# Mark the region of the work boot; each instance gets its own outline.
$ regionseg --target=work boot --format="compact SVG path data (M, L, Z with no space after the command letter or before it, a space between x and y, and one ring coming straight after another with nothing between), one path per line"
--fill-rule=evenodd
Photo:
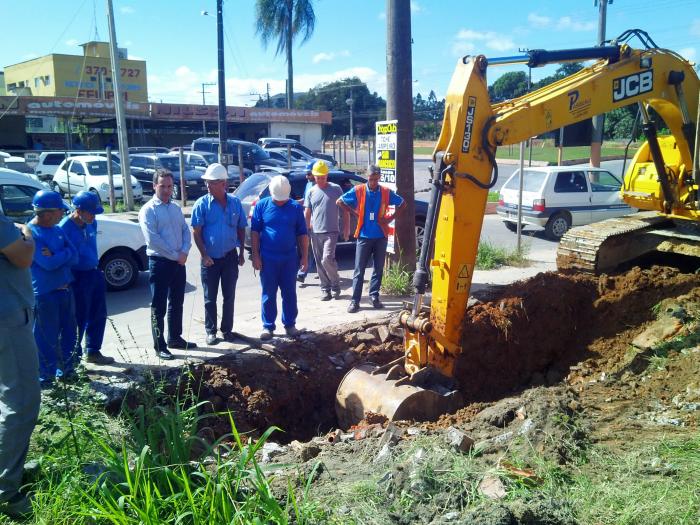
M333 293L333 298L337 300L338 299L340 299L341 294L341 290L339 289L335 289L331 292Z
M208 333L206 336L206 344L210 346L216 345L218 343L218 339L216 335L216 333Z
M32 503L28 497L20 493L18 493L8 500L4 505L0 506L0 513L3 513L9 517L16 520L24 520L31 516L33 512Z
M326 290L322 292L321 301L328 301L332 299L331 292L328 290Z
M236 337L234 333L232 332L227 332L223 334L223 340L226 342L232 343L236 342Z
M305 281L306 275L304 274L297 274L296 278L297 282L302 283L302 285Z
M186 341L183 337L179 337L172 340L167 343L167 347L174 349L192 349L197 348L196 343Z
M85 362L100 365L109 365L114 363L115 359L111 357L103 355L100 351L96 352L88 353L85 358Z
M353 300L354 301L351 301L347 309L347 312L350 313L355 313L359 311L359 307L358 302Z
M371 299L371 301L373 308L378 309L383 309L384 307L383 303L380 301L378 297L376 297Z
M161 350L156 350L156 355L159 359L164 360L171 360L175 359L175 358L169 350L165 349L159 349Z
M294 326L286 326L285 329L286 334L291 337L296 337L302 332ZM328 297L330 300L330 295Z
M272 339L273 335L273 331L269 329L264 329L260 336L260 340L264 340L263 341Z

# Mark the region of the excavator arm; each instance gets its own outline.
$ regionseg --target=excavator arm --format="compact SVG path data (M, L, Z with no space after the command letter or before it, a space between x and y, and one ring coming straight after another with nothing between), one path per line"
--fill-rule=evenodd
M443 124L433 155L432 186L423 244L414 279L415 296L411 310L402 312L399 319L404 328L404 358L384 368L352 370L342 382L337 395L337 411L341 420L349 423L359 420L366 410L383 413L391 418L408 413L423 419L433 419L459 401L451 381L459 353L493 351L493 349L463 348L461 337L489 189L495 184L498 176L495 154L497 146L517 143L534 136L637 102L646 113L648 105L659 113L670 130L679 166L691 167L693 162L694 128L687 107L697 107L699 83L691 64L673 52L657 49L635 50L624 45L557 51L532 50L528 55L493 60L498 63L526 62L531 67L552 63L597 59L593 65L554 83L515 99L495 104L490 103L486 78L487 67L491 61L482 55L459 59L448 89ZM667 169L652 122L644 122L648 146L661 190L651 205L661 212L679 211L679 203L697 210L698 181ZM432 293L429 311L422 305L431 272ZM444 403L425 397L425 389L441 393Z

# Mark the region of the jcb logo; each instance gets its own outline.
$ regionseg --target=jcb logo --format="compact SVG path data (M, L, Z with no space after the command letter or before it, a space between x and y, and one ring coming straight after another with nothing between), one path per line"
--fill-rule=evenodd
M653 70L646 70L641 72L630 75L613 80L613 101L616 102L652 91L653 87Z

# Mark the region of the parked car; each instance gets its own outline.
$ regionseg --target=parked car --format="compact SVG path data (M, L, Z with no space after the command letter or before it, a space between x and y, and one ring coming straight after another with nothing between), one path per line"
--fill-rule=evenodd
M170 153L171 151L168 147L149 146L141 146L137 147L128 147L128 154L137 153Z
M308 154L301 150L296 148L289 148L289 150L285 147L278 148L269 148L265 149L270 153L275 152L284 156L285 162L286 162L288 152L291 155L292 161L297 163L301 166L305 166L310 162L315 162L319 160L326 160Z
M204 173L210 164L218 162L218 156L216 153L184 151L183 153L187 167ZM228 187L229 191L233 191L240 183L240 167L232 164L227 166L229 181ZM252 174L251 170L244 168L244 177L248 177Z
M257 143L265 149L276 148L286 148L288 145L301 151L314 158L325 160L332 166L337 166L337 163L333 156L319 151L314 151L300 143L299 140L287 138L279 138L266 137L258 139Z
M301 160L295 160L292 156L290 161L286 149L278 149L266 149L271 158L278 160L284 163L287 168L292 169L304 169L307 163Z
M71 196L82 190L90 191L98 195L103 203L108 201L110 192L108 174L107 160L104 156L92 155L78 155L64 160L54 174L50 185L53 190L65 195ZM112 169L115 197L119 199L123 198L122 191L123 184L120 165L112 160ZM132 180L132 190L134 201L139 202L143 201L143 189L138 180Z
M8 156L0 159L0 166L25 174L35 177L34 173L34 169L28 165L24 157L16 156Z
M545 235L552 240L559 240L570 227L583 225L614 217L626 215L636 211L623 201L620 194L621 180L605 169L576 166L558 167L533 167L525 169L525 175L523 179L522 214L522 224L545 228ZM517 232L517 213L520 178L518 169L501 188L497 212L509 230Z
M180 167L179 154L147 153L129 154L130 164L130 170L133 176L139 180L149 194L153 193L153 177L157 169L168 169L173 175L173 199L181 199L180 184ZM207 192L206 186L201 177L204 173L193 168L189 169L185 165L185 178L187 186L187 198L197 198Z
M66 158L66 155L70 156L83 155L87 153L84 151L44 151L40 153L37 165L36 164L34 172L40 181L41 181L50 183L56 171Z
M272 159L266 151L256 144L251 142L227 139L228 152L232 157L232 164L238 165L238 145L242 146L243 150L243 159L244 167L252 171L258 171L258 167L269 166L285 168L286 164L281 161ZM192 143L192 151L203 151L213 153L217 153L219 148L219 139L215 138L197 138Z
M243 210L250 222L255 204L261 199L270 196L268 187L270 180L278 173L272 172L262 172L254 174L243 182L234 193L241 201ZM359 184L366 183L365 178L352 172L337 170L331 170L328 175L329 181L339 185L344 192ZM291 198L297 200L302 199L306 185L306 171L294 171L287 174L291 185ZM415 207L416 235L419 242L423 240L424 228L428 206L427 202L415 200ZM250 248L250 228L249 225L246 229L246 247ZM356 223L355 217L351 215L351 235L354 230ZM347 244L339 239L338 245ZM355 239L350 239L347 243L353 243Z
M135 223L99 216L98 220L97 243L100 268L104 271L109 290L123 290L133 286L140 272L148 269L145 241L139 225ZM26 223L34 216L32 200L36 192L45 188L42 183L13 171L0 168L0 211L15 222Z

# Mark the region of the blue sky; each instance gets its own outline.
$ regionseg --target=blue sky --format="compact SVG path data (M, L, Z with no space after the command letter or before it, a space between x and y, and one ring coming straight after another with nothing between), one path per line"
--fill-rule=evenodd
M592 0L547 0L478 2L466 0L416 0L411 2L412 18L414 94L420 92L425 98L431 89L443 97L457 59L464 54L484 54L491 57L512 55L524 48L562 49L596 44L598 9ZM201 83L216 81L215 0L113 0L119 46L128 48L129 56L147 60L150 100L154 101L201 103ZM305 91L318 84L357 75L382 96L386 97L385 66L386 23L384 0L314 0L317 26L311 39L294 49L295 92ZM96 30L101 40L107 40L106 0L0 0L3 17L3 44L0 48L0 67L51 53L80 54L79 44L94 39ZM284 91L286 68L283 56L275 56L274 44L264 50L254 30L254 0L224 0L227 101L228 105L252 105L269 82L272 94ZM692 61L700 60L700 0L615 0L608 8L606 38L611 38L630 28L644 28L661 47L673 49ZM509 69L489 68L489 84ZM208 87L207 103L216 104L216 86ZM552 69L533 69L534 80L551 73Z

